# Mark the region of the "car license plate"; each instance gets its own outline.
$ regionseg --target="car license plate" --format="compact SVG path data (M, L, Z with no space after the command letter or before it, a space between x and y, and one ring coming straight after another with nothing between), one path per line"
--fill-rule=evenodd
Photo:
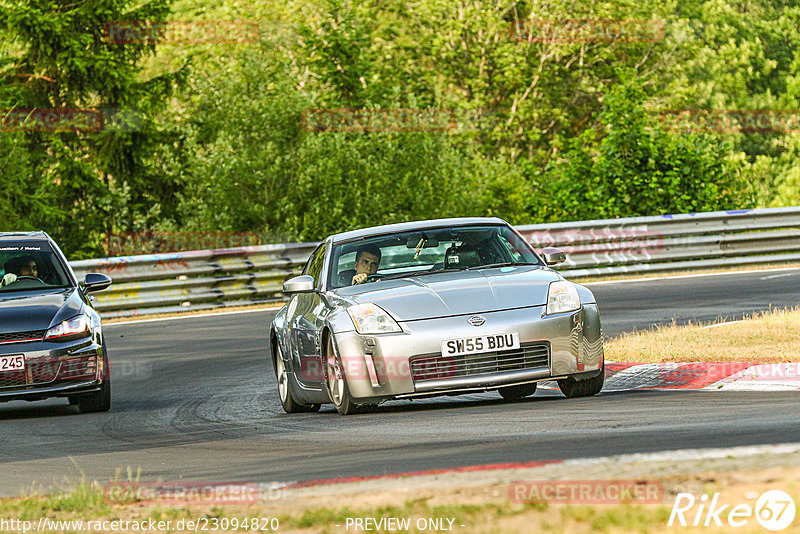
M0 356L0 372L16 371L24 370L25 366L25 360L23 355L15 355L11 356Z
M519 336L517 332L510 333L502 333L456 339L442 341L442 356L455 356L518 349L520 348Z

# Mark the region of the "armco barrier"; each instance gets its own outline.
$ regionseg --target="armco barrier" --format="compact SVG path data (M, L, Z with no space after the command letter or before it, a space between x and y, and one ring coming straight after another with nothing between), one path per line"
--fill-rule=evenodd
M629 273L642 273L672 270L687 270L769 263L800 262L800 207L788 207L629 218L521 226L516 228L538 249L550 246L563 249L567 254L567 261L558 268L565 277L588 277Z
M108 275L115 281L109 289L96 295L95 305L104 317L115 317L166 313L182 311L278 302L283 299L282 284L285 279L297 273L315 247L315 243L300 243L254 246L237 248L97 259L72 262L72 267L80 280L89 272L99 272Z
M678 270L688 270L754 264L800 262L800 207L790 207L602 220L521 226L516 228L537 248L556 247L567 252L567 261L557 268L568 278ZM163 313L284 301L281 287L283 280L298 273L317 243L297 243L98 259L73 262L73 267L80 280L87 272L100 272L110 275L115 282L110 289L95 296L97 307L105 317Z

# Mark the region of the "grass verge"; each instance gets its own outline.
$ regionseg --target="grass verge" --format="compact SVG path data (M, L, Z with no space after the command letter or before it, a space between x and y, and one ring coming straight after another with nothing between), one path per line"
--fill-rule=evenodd
M697 497L719 493L719 503L747 503L752 506L764 491L778 489L797 499L800 467L775 466L765 469L709 471L647 478L646 482L659 484L663 489L663 497L658 504L559 504L540 501L514 502L509 500L509 483L479 486L415 489L411 478L405 490L381 491L348 495L346 489L336 495L312 494L287 496L246 506L118 504L105 502L102 487L96 483L85 483L60 495L26 497L0 500L0 518L32 521L35 525L43 515L51 520L116 521L171 521L170 526L161 532L180 532L188 529L175 528L180 521L205 521L206 526L221 525L225 528L208 528L203 531L246 532L254 529L234 527L245 519L259 518L272 527L257 530L287 533L329 533L365 531L352 527L352 520L370 518L376 522L384 518L406 519L410 527L400 530L372 526L370 532L430 532L446 530L438 527L448 526L450 532L481 533L573 532L579 534L597 532L613 534L634 532L655 533L679 531L713 533L730 531L730 527L671 527L667 525L678 492L689 492ZM737 532L762 532L760 525L752 516L745 526L736 528ZM49 532L82 531L75 526L71 529L53 530ZM696 507L687 516L691 524Z
M772 310L753 314L740 321L725 323L674 325L659 327L648 331L629 333L608 341L605 346L605 356L607 360L614 361L647 363L678 362L736 362L775 363L800 361L800 307L789 310Z

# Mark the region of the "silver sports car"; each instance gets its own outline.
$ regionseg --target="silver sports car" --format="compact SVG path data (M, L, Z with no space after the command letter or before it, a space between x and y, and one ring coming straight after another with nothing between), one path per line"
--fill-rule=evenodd
M271 354L282 406L286 412L316 411L323 403L333 403L340 415L370 410L385 400L497 390L504 399L518 399L534 394L538 381L555 379L566 397L590 396L600 392L604 381L603 345L599 313L593 294L586 288L568 281L547 266L564 261L564 252L546 248L540 255L505 221L495 218L461 218L394 224L330 235L312 254L301 275L284 282L283 290L291 299L277 314L270 329Z

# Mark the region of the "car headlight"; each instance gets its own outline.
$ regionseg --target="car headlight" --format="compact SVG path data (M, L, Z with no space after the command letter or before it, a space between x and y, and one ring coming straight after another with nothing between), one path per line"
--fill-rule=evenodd
M547 301L546 314L548 315L578 310L581 306L580 299L576 288L571 283L562 280L550 283Z
M84 315L80 315L64 321L52 327L46 333L44 339L54 341L65 341L90 336L90 321L88 317Z
M395 320L384 310L380 307L371 303L350 306L347 310L354 324L357 331L361 334L376 334L402 332L402 330Z

